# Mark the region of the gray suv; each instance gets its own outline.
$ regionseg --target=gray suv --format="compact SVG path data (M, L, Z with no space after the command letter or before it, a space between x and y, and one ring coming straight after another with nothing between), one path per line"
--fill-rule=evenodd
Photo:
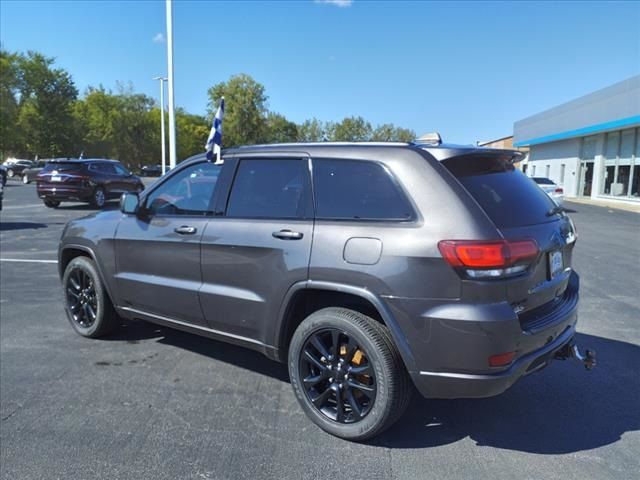
M583 356L572 341L576 330L579 278L570 265L577 234L568 215L514 165L521 157L514 151L440 145L325 143L252 146L226 150L220 164L208 162L203 154L191 158L141 193L123 193L120 211L107 211L69 222L61 236L59 264L69 322L80 335L98 338L118 326L118 317L143 320L248 347L287 364L294 393L309 418L327 432L346 439L363 440L382 432L402 415L415 388L427 398L489 397L503 392L523 376L544 368L553 358L577 358L589 369L596 363L591 351Z

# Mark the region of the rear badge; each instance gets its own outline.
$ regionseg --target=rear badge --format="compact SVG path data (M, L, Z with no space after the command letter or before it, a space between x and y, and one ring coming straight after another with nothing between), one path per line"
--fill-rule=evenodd
M558 250L549 253L549 264L550 278L553 279L563 271L563 261L562 252Z

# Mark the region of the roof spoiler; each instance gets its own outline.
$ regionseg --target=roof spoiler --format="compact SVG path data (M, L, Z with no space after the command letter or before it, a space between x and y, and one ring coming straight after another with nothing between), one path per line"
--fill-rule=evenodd
M431 132L422 135L411 143L412 145L420 147L421 146L437 146L442 144L442 138L438 132Z

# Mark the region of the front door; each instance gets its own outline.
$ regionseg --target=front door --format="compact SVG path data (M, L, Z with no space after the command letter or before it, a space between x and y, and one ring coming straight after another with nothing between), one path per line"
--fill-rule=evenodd
M594 161L581 161L580 166L580 178L578 195L590 197L591 195L593 178L594 168Z
M200 297L205 317L211 328L251 341L270 343L269 325L273 325L285 294L294 283L307 280L313 228L313 210L311 196L308 159L302 155L293 156L280 155L266 158L225 159L225 168L236 168L235 176L222 215L210 219L202 238L202 267L203 281Z
M198 295L202 282L200 266L200 242L212 210L213 198L221 166L202 161L176 172L147 194L141 201L142 209L139 215L127 215L118 226L115 242L117 288L121 306L131 311L199 325L205 325Z

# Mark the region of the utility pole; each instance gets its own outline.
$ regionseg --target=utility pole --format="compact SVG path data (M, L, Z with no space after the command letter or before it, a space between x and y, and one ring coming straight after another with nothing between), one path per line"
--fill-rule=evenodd
M159 76L152 79L159 80L160 86L160 99L161 121L161 136L162 168L162 176L166 173L166 148L165 134L164 95L164 82L168 79L165 77Z
M172 0L166 0L167 43L168 80L168 101L169 123L169 150L170 168L173 169L176 165L176 142L175 119L174 84L173 51L173 39L172 16Z

